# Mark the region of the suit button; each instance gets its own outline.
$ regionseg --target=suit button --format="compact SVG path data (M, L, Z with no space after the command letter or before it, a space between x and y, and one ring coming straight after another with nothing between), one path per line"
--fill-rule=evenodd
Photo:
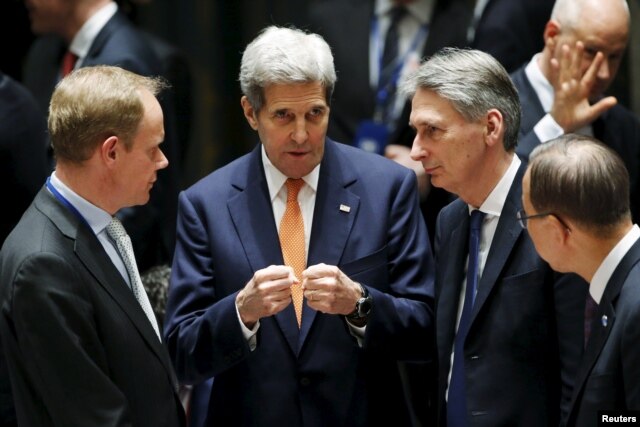
M311 384L311 380L307 377L302 377L300 380L300 384L305 387L310 385Z

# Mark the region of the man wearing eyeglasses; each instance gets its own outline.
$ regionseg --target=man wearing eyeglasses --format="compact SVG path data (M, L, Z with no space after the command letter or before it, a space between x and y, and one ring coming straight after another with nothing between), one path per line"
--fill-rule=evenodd
M421 162L433 185L458 195L457 199L442 210L438 218L435 239L436 265L436 341L438 356L438 417L440 426L556 426L568 408L574 373L582 353L583 311L587 285L575 275L560 277L537 254L526 230L520 227L516 214L521 205L521 182L525 167L514 153L518 136L520 109L517 92L506 71L491 55L475 50L444 49L426 61L403 87L413 99L410 123L417 131L411 154L413 159Z
M599 411L607 411L607 416L616 417L624 415L623 411L640 410L640 293L640 228L631 220L629 175L622 159L609 148L593 138L572 134L568 134L538 147L531 153L531 162L523 180L523 212L520 216L541 256L559 271L576 273L590 283L584 317L585 353L576 381L567 426L598 426L600 417Z

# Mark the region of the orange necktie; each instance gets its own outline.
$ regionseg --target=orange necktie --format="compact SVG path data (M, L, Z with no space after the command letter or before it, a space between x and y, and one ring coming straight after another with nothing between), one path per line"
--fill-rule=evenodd
M61 75L63 78L67 75L72 71L73 71L75 64L78 58L75 54L70 51L67 51L64 55L62 61Z
M306 265L306 258L304 224L302 214L297 200L299 191L304 184L303 179L287 179L285 184L287 188L287 199L286 208L280 224L279 237L284 260L285 264L292 267L297 278L301 281L302 273ZM300 284L296 284L291 287L292 293L292 299L299 327L301 325L303 294Z

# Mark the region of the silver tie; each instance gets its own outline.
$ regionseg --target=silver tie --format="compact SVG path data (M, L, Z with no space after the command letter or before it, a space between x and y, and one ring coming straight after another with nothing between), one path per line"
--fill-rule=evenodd
M125 266L129 276L133 293L146 315L159 338L161 339L158 324L147 295L145 291L137 268L131 240L119 219L114 216L106 228L108 234L116 244L119 253Z

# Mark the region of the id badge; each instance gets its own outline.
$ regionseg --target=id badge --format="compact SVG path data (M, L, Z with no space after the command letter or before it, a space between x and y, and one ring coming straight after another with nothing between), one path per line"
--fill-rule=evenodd
M382 123L370 120L366 120L361 122L356 132L355 139L355 146L369 152L384 155L384 151L389 137L389 131L386 125Z

